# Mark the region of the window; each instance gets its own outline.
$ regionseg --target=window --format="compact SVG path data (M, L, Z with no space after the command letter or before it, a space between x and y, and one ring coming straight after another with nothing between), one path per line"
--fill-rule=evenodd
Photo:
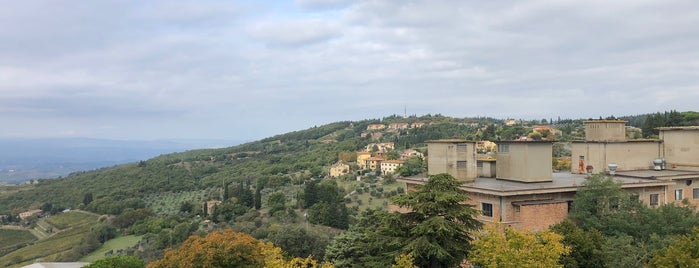
M693 199L699 199L699 188L694 188L693 191Z
M683 190L681 189L676 189L675 192L675 200L682 200L683 198Z
M509 151L509 144L498 144L497 147L498 153L508 153Z
M483 166L483 162L477 162L477 167L482 168Z
M493 216L493 208L492 204L488 203L482 203L482 213L484 216L491 217Z
M659 194L650 194L650 198L649 203L650 206L657 206L659 203Z
M570 213L572 210L574 206L574 205L573 201L567 201L567 211Z
M458 144L457 147L457 152L467 152L467 145L465 144Z
M467 168L468 166L468 165L467 161L457 161L457 168Z

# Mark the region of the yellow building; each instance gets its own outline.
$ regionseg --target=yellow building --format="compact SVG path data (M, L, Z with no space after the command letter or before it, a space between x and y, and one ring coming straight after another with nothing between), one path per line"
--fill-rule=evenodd
M366 162L365 169L374 170L375 170L381 167L381 163L385 160L383 158L373 157L369 157L371 158L367 158L365 162Z
M341 176L347 174L349 174L350 169L349 165L346 164L341 162L338 162L330 167L329 174L330 172L330 177L334 177L333 178Z
M365 169L366 167L366 160L371 157L371 153L369 152L368 152L361 151L356 153L357 155L357 161L356 159L357 164L360 169Z

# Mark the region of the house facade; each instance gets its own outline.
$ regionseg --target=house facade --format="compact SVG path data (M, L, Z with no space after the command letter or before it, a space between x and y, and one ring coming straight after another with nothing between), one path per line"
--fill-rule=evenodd
M329 172L329 176L333 178L335 178L344 175L349 174L350 168L350 166L344 163L340 162L338 162L330 167Z
M403 165L404 161L400 160L386 160L381 162L380 167L381 165L381 173L385 175L388 174L394 174L396 170L397 169L401 166Z
M365 169L374 170L376 170L380 168L381 167L381 163L385 160L383 158L375 157L370 157L365 160Z

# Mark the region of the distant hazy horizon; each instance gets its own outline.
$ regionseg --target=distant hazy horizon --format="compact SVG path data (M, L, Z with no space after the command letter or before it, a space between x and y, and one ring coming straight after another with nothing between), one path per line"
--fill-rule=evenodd
M220 148L238 145L246 141L202 140L115 140L91 138L0 138L0 183L19 183L34 179L49 178L55 178L79 171L89 170L148 159L159 155L195 149Z

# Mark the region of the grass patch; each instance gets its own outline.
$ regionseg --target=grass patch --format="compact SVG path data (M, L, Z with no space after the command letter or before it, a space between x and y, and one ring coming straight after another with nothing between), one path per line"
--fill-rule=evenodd
M77 211L71 211L63 213L57 215L46 218L46 222L47 222L57 228L62 230L67 228L71 226L79 225L83 223L87 223L88 222L93 223L97 220L97 216L88 213Z
M89 255L85 257L80 260L82 262L92 262L106 257L105 254L110 251L115 252L119 250L124 250L134 246L141 240L143 236L128 235L130 236L123 236L106 241L102 246L95 251Z

